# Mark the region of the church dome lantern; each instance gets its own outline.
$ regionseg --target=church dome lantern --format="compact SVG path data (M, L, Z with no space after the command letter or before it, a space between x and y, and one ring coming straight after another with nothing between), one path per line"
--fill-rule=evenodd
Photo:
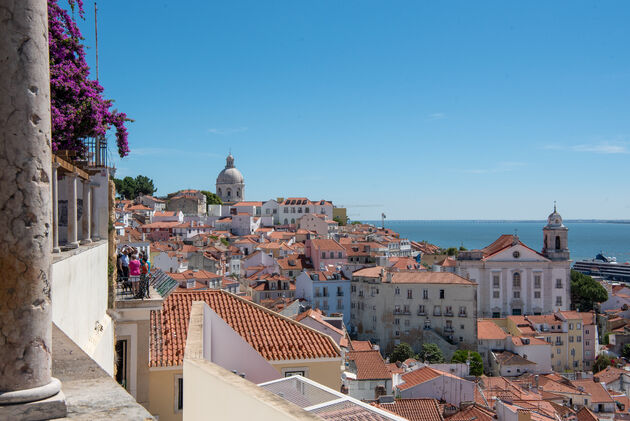
M557 211L556 205L554 201L554 209L547 219L547 224L543 229L543 245L542 254L551 260L569 260L568 235L568 228L563 223L562 216Z

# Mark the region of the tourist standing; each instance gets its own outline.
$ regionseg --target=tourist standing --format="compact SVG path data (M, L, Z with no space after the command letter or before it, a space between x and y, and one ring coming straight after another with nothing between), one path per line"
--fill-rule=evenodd
M133 294L137 296L139 293L140 270L140 262L136 253L134 252L129 262L129 273L132 289Z

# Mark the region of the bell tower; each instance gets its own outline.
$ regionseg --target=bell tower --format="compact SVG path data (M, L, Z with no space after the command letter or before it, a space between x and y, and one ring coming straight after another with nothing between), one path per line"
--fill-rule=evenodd
M556 204L554 201L554 210L548 217L547 224L543 229L543 245L542 254L551 260L569 260L568 235L568 228L563 223L561 215L557 211Z

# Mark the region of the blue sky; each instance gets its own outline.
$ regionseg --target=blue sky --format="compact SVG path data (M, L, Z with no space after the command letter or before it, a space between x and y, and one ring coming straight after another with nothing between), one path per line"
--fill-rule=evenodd
M383 211L392 219L544 219L556 200L564 218L630 219L629 168L630 160L630 2L620 1L487 2L353 1L224 1L150 2L109 0L99 2L100 80L118 108L136 120L129 127L132 155L116 162L119 176L143 174L153 178L161 195L182 188L212 189L230 148L246 181L246 199L259 200L292 195L325 198L347 207L352 219L377 219ZM86 2L89 17L80 24L87 45L94 46L92 3ZM93 64L94 48L88 54Z

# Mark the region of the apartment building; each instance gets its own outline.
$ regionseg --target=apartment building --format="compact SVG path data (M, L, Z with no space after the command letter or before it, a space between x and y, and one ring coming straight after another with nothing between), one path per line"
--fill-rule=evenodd
M542 339L551 344L551 359L552 369L557 372L576 371L591 371L595 359L597 347L597 328L593 313L581 313L573 311L559 311L548 315L524 316L507 316L506 321L506 328L509 334L520 337L533 337Z
M377 266L358 270L353 273L351 283L351 325L360 339L368 339L380 345L382 349L389 350L401 342L407 342L415 348L419 347L425 337L435 337L436 333L450 342L465 347L475 348L477 339L477 284L456 274L412 271L391 271Z

